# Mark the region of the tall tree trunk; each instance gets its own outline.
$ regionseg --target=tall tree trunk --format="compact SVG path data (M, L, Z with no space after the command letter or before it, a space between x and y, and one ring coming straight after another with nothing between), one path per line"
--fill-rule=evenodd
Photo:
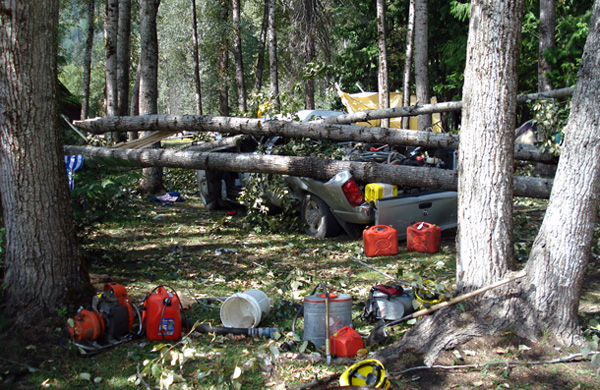
M196 106L196 114L201 115L203 114L202 109L202 102L201 83L199 61L199 48L198 50L199 43L197 23L196 4L196 0L191 0L192 19L193 35L193 45L194 67L195 96Z
M160 2L160 0L141 0L140 5L140 43L141 47L140 60L140 76L139 107L140 115L156 114L158 110L157 104L158 96L158 47L156 19ZM145 193L150 194L155 194L162 190L163 186L162 177L162 168L159 167L143 168L143 177L140 183L140 190ZM160 143L153 144L153 148L160 148Z
M15 329L39 323L66 306L73 311L78 305L88 303L94 292L78 252L62 147L61 131L58 124L57 89L57 53L58 0L39 0L21 1L11 0L0 3L0 114L2 118L0 128L0 191L6 237L3 302L4 313Z
M403 106L408 107L410 104L411 90L410 86L413 51L414 33L415 11L415 0L409 0L409 11L407 23L406 45L404 69L403 86ZM404 117L402 120L402 128L407 129L409 128L409 117Z
M279 94L278 73L277 47L276 28L276 5L275 0L269 0L268 36L269 50L269 59L270 81L270 96L274 101L275 109L278 110L281 108L281 103Z
M583 53L582 62L573 96L568 124L565 130L565 140L556 174L555 184L540 231L533 245L527 269L532 288L528 292L528 300L530 307L535 309L535 314L527 317L529 321L523 325L528 332L548 331L567 345L576 343L581 336L577 315L578 304L590 253L600 200L600 131L598 127L600 112L597 107L600 96L600 29L600 0L595 0L589 28L589 33Z
M259 41L259 45L257 61L255 79L255 85L254 90L258 93L262 88L264 64L264 54L266 45L268 25L269 9L269 0L264 0L264 10L262 23L260 36Z
M415 0L415 79L417 100L422 104L426 104L430 102L428 67L428 0ZM423 115L418 117L418 130L427 130L432 126L431 115Z
M540 32L538 58L538 89L540 92L552 90L553 88L552 84L548 78L547 74L552 71L552 65L545 59L544 55L547 50L553 48L556 43L555 33L556 19L556 0L540 0Z
M117 51L118 73L117 81L118 89L118 109L119 115L124 116L129 114L129 78L130 69L131 13L131 0L119 0L118 42Z
M117 78L118 72L117 49L118 36L119 0L107 0L106 4L105 25L105 49L106 61L105 82L106 116L115 116L119 115L118 106L118 95ZM118 134L111 134L110 137L113 141L118 139Z
M94 32L95 0L87 0L87 33L83 67L83 100L81 110L81 119L85 119L89 116L90 98L90 86L91 66Z
M386 7L385 0L377 0L377 38L379 53L378 80L379 96L379 108L385 109L389 107L389 97L388 74L387 54L386 43L387 40L386 35L386 24L385 19ZM381 127L389 127L390 123L390 119L381 119Z
M514 267L512 236L512 210L513 188L512 181L514 140L517 100L517 74L520 44L521 13L523 0L497 4L494 0L479 0L472 3L464 87L462 116L463 122L459 144L460 151L459 160L459 231L457 239L457 281L459 289L484 286L502 278Z
M240 19L240 0L232 0L232 11L233 33L233 45L236 68L236 81L238 100L238 109L241 113L247 111L246 94L242 45Z
M228 49L229 51L228 32L227 27L229 20L228 0L220 0L222 28L223 29L220 44L218 56L219 78L218 82L219 88L219 113L223 116L229 116L229 107L228 76L229 60Z
M131 91L130 104L130 116L139 116L139 100L141 69L141 61L138 61L136 72L136 77ZM139 137L138 131L129 131L127 134L127 138L129 141L140 138Z
M300 25L301 32L304 36L303 48L304 47L305 64L311 64L315 59L316 55L315 42L317 38L316 30L317 18L317 0L302 0L302 7L301 11L303 15L301 16L303 21ZM315 109L315 82L314 75L311 74L306 78L304 91L305 109Z
M311 110L315 110L315 80L313 75L309 75L305 82L304 94L305 100L305 109ZM310 63L314 61L316 56L315 45L314 41L315 40L311 39L306 42L305 54L306 58L306 63Z
M512 243L513 143L517 96L517 73L520 44L520 35L523 1L501 2L494 0L472 0L463 97L463 125L460 138L458 198L459 204L457 246L457 290L473 290L501 279L514 267ZM402 343L383 354L383 359L391 357L404 348L414 349L425 355L425 362L430 365L444 348L455 346L474 336L505 329L512 322L524 316L508 316L500 308L508 299L491 299L491 294L501 294L505 289L474 298L469 304L469 313L460 314L458 310L444 310L419 322L405 337ZM474 300L478 306L472 306Z

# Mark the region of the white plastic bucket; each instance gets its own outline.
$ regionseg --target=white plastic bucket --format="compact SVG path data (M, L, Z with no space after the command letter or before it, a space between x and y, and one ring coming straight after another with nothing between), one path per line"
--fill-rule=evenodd
M264 292L255 289L251 289L243 293L237 293L227 298L222 305L220 311L220 316L222 323L225 327L242 328L253 328L257 327L263 318L266 317L270 310L270 300Z

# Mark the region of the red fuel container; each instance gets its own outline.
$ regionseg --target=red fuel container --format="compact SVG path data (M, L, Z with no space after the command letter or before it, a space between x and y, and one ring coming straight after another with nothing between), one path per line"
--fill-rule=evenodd
M440 227L429 223L422 222L411 225L407 229L407 248L409 251L413 251L425 253L434 253L438 252L441 244L441 231Z
M149 340L153 341L178 340L181 336L181 324L180 302L176 293L168 293L163 286L159 286L157 291L149 295L144 302L144 309L142 322Z
M330 337L331 353L336 355L339 357L351 357L355 356L359 350L364 348L362 338L353 328L346 326L336 332Z
M365 255L369 257L390 255L394 255L398 253L398 237L396 229L386 225L377 225L364 230L363 233L363 247Z

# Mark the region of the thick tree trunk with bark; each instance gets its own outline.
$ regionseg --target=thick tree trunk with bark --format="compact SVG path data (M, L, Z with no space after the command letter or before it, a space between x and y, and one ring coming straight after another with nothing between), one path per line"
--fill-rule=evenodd
M550 62L545 59L544 55L547 50L553 48L556 42L555 32L556 22L556 0L540 0L540 32L538 56L538 89L540 92L552 90L553 87L547 75L552 69Z
M3 285L7 286L3 293L3 309L13 328L17 329L39 323L66 307L72 310L81 304L88 303L94 292L78 252L62 148L57 106L57 45L58 1L40 0L23 1L11 0L0 3L0 118L0 190L4 225L6 229L6 252Z
M281 105L279 93L278 72L277 49L276 26L276 5L275 0L269 0L268 16L268 36L269 58L270 86L270 95L274 102L276 111L280 109Z
M414 59L415 65L415 80L417 100L422 104L426 104L430 102L430 91L428 69L428 0L415 0L415 55ZM420 115L418 118L418 130L427 130L432 126L431 115Z
M158 110L157 104L158 94L158 47L156 19L160 2L160 0L142 0L140 4L140 41L141 45L140 64L140 78L139 107L140 115L156 114ZM153 194L161 191L163 186L162 179L162 169L158 167L148 168L143 170L143 177L140 183L140 189L145 193ZM153 145L154 148L160 148L160 143Z
M409 12L407 22L406 47L405 54L403 85L403 106L408 107L410 104L410 100L411 92L410 85L412 65L414 35L414 26L415 0L410 0L409 5ZM409 128L409 118L407 117L402 119L402 128L406 129Z
M388 72L387 52L386 45L387 38L386 35L386 23L385 19L386 7L385 0L377 0L376 7L377 5L377 38L379 54L378 73L379 108L386 109L390 106L389 97ZM387 128L390 124L389 119L381 119L381 127Z
M84 54L83 71L83 100L81 110L81 119L86 119L89 115L90 86L91 68L91 62L93 45L94 29L95 0L87 0L87 33L85 50Z
M600 113L597 106L600 96L600 7L600 0L595 0L592 17L571 107L569 121L565 131L565 141L556 175L555 188L552 193L542 226L533 246L527 268L531 285L536 287L529 290L528 301L536 310L536 315L528 317L528 321L521 325L527 333L545 329L567 344L574 343L581 336L577 316L578 303L588 262L599 205L600 171Z
M350 170L357 179L366 182L382 182L401 185L449 190L457 190L457 172L452 170L345 161L331 160L309 157L292 157L288 156L224 153L203 153L186 151L143 149L105 148L70 146L65 146L65 153L101 157L113 157L137 163L142 167L163 167L217 170L235 172L250 172L280 174L309 177L317 179L327 180L343 170ZM529 177L515 177L515 195L548 198L553 181Z
M243 58L241 33L240 18L240 0L232 0L232 10L233 32L233 45L236 68L236 82L238 98L238 111L243 112L247 111L246 94Z
M118 109L119 115L124 116L129 115L129 83L130 79L129 75L130 71L131 23L131 0L119 0L118 36L117 57L118 68L117 75L118 101Z
M457 281L459 289L485 285L504 277L505 273L513 268L512 211L513 188L512 183L514 135L517 101L517 73L519 56L522 0L506 5L494 5L492 0L482 0L472 4L470 28L463 94L462 128L460 138L459 175L462 179L459 183L459 233L457 237Z
M315 139L328 139L336 141L355 141L369 143L414 146L421 146L439 149L456 149L459 145L459 137L454 135L441 133L422 132L411 130L325 124L312 122L308 123L273 120L265 121L259 119L184 115L179 116L171 115L147 115L138 117L126 117L98 118L75 122L76 126L85 131L100 134L111 131L162 131L166 132L193 131L212 131L233 134L245 134L261 136L269 136L280 135L292 138L308 137ZM521 160L556 163L556 157L533 146L524 144L516 144L515 149L515 156Z
M527 276L517 283L471 302L466 313L451 309L442 311L421 321L405 337L401 343L380 354L381 360L391 359L408 349L424 354L426 363L431 365L441 350L454 347L471 338L487 334L496 334L508 329L519 336L538 341L544 334L552 336L560 343L571 346L582 341L577 315L578 304L590 252L600 199L597 188L600 184L600 113L597 109L597 102L600 97L600 72L597 65L600 60L600 0L595 0L591 22L567 127L564 148L557 172L554 187L540 231L534 243L526 268ZM483 268L484 272L464 268L466 251L460 250L459 286L469 290L487 282L479 282L481 277L490 282L488 275L504 275L512 264L512 258L501 258L511 250L502 247L503 234L490 235L483 232L476 239L490 243L478 253L470 252L479 260L471 263L472 268ZM477 31L472 33L493 53L496 49L492 43L498 36L484 38L491 32L499 32L509 53L514 49L516 38L507 40L500 27L489 25L490 16L502 20L499 15L512 18L512 23L503 23L504 27L512 24L514 38L520 31L521 4L513 4L513 8L497 10L492 0L473 2L471 17L471 32L478 23ZM459 218L459 231L460 247L471 246L463 232L474 227L464 225L465 216L474 212L494 214L479 207L472 211L461 211ZM487 183L504 181L503 186L509 185L502 177L510 175L497 171L488 178ZM497 66L486 67L477 60L471 64L479 69L497 69ZM505 211L506 216L498 216L496 224L501 225L511 216ZM487 223L475 226L476 230L497 228ZM464 198L462 185L459 189L459 210L464 210L460 203ZM510 102L510 98L498 96L496 102ZM500 65L498 58L488 52L487 56L496 59L490 63ZM467 167L475 164L465 160L466 156L460 159ZM481 202L470 198L469 208ZM517 64L504 64L504 69L514 68ZM500 80L502 75L496 74L490 80ZM492 84L488 82L488 90L497 91ZM466 75L477 78L477 74L470 71ZM470 186L470 190L477 193L480 189ZM469 37L469 55L473 45Z
M200 75L199 58L199 43L197 22L196 5L196 0L191 0L192 23L193 35L194 76L195 89L196 93L195 95L196 105L196 115L203 115L202 106L201 79Z

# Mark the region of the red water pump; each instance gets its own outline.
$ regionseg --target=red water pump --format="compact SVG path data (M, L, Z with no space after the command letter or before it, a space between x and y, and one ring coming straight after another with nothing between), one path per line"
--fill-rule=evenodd
M74 317L72 326L68 327L68 332L75 342L80 342L84 340L94 341L104 336L108 339L107 343L112 344L114 340L120 339L127 334L133 326L135 317L134 307L126 293L125 287L117 283L107 283L104 287L103 292L99 298L95 296L92 305L92 310L80 309L79 313ZM90 349L99 347L94 345Z
M180 301L176 292L168 293L164 286L158 286L144 299L143 304L142 324L147 336L149 340L154 341L177 340L181 337L181 331L182 325Z

